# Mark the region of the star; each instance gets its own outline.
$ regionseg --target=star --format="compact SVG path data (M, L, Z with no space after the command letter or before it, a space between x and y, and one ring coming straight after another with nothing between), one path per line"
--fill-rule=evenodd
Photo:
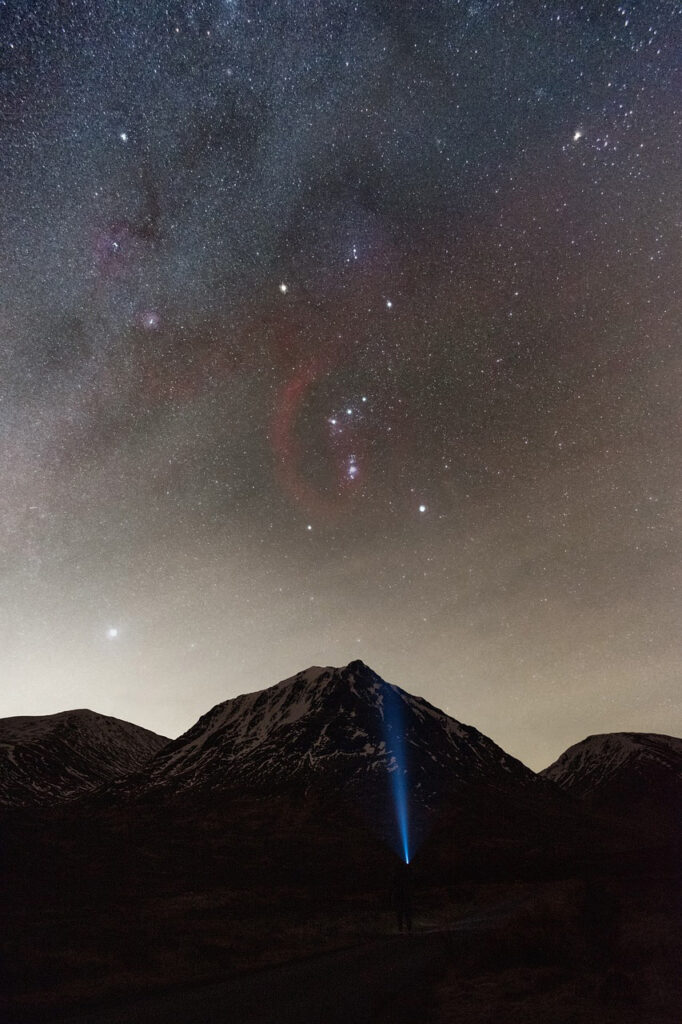
M576 129L574 132L573 137L573 142L577 142L583 137L583 133L580 129Z
M129 137L127 131L123 131L119 133L119 139L124 143L128 142Z
M279 284L279 289L280 293L284 295L288 292L288 285L283 282Z
M427 509L426 505L422 504L420 504L418 509L420 513L425 513Z
M145 330L152 331L158 329L160 322L160 318L158 313L152 309L142 314L141 321L142 326Z
M109 627L107 630L107 637L110 639L116 639L119 635L119 629L116 627Z

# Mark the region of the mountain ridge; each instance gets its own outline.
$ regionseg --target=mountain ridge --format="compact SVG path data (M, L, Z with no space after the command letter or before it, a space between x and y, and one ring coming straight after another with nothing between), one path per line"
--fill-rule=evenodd
M168 739L140 726L83 707L44 716L16 716L0 720L0 804L17 805L67 801L100 790L120 798L161 792L172 794L229 789L273 789L328 784L353 788L378 788L402 774L407 779L412 799L427 804L472 782L497 787L550 787L572 797L605 800L612 794L623 802L633 785L641 797L658 786L670 791L682 783L682 739L653 733L596 733L569 747L549 766L537 774L474 727L460 722L420 697L386 681L358 658L345 666L312 666L267 687L218 702L176 739Z
M566 749L559 757L539 774L574 796L582 798L598 798L620 790L625 798L628 788L653 788L655 781L682 784L682 739L658 733L627 732L593 734Z
M82 708L41 716L14 716L0 720L0 804L8 806L31 806L72 800L138 770L169 740L152 731L117 718Z
M482 781L514 780L521 784L533 784L537 775L472 726L460 723L424 700L382 679L359 659L341 668L313 666L262 690L240 695L215 705L188 730L162 749L148 765L149 788L175 788L181 790L241 784L267 786L305 775L359 781L408 770L413 791L441 788L447 775L460 782L473 778ZM403 743L405 764L400 766L399 744Z
M641 835L655 836L679 844L682 815L682 739L655 733L624 732L593 735L572 746L541 774L546 781L557 786L575 803L584 806L588 811L613 820L629 821Z

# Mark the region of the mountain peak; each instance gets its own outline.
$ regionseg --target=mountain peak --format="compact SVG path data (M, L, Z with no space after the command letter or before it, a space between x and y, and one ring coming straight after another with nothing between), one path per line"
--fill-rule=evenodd
M363 661L359 659L355 659L348 664L345 668L345 671L350 672L362 672L366 671L373 672Z
M511 780L526 783L534 782L535 775L475 729L458 722L420 698L386 682L358 658L340 668L313 666L268 688L239 696L217 705L183 735L163 749L150 764L150 786L183 790L199 788L218 789L241 785L270 789L296 781L305 787L317 779L333 780L334 785L384 785L388 774L398 769L409 774L411 788L423 795L456 781Z
M356 659L343 666L312 666L293 675L274 685L278 687L284 687L294 683L323 683L335 679L347 679L352 676L359 675L369 675L373 678L379 678L375 672L361 660Z

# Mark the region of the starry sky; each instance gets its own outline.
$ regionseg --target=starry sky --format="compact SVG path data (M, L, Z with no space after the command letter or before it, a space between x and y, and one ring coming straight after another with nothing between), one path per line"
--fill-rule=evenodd
M84 705L175 737L218 701L269 685L312 664L339 665L360 657L383 676L473 725L537 770L589 733L626 729L680 734L680 371L682 236L682 4L670 0L537 2L344 0L65 1L0 3L0 660L0 715L43 714Z

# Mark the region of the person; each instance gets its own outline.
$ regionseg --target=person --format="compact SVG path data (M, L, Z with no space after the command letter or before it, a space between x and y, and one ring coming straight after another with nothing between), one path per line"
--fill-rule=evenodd
M412 933L412 880L410 866L406 863L400 863L394 873L392 887L392 902L396 917L398 931Z

